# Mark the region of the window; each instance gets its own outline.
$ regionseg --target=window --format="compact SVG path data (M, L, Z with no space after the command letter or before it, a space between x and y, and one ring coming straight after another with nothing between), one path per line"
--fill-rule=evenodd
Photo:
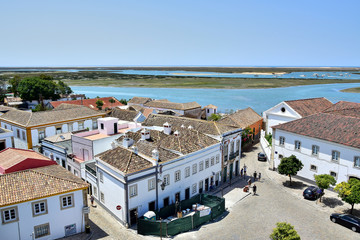
M17 134L17 138L20 138L20 130L18 129L16 130Z
M166 175L164 175L164 179L163 180L165 184L165 186L169 185L170 183L170 175L168 174Z
M100 201L103 203L105 203L105 196L103 192L100 192ZM130 195L130 197L131 197L131 196Z
M130 186L129 189L130 193L130 197L133 197L137 195L137 184Z
M3 224L13 222L18 220L17 207L11 207L13 208L2 209L1 212L2 218L2 222Z
M155 188L155 178L151 178L153 179L149 179L148 182L148 191L154 190Z
M205 162L205 168L209 168L209 159L206 159Z
M185 170L185 178L190 176L190 167L186 167Z
M228 159L228 146L229 145L225 144L223 150L224 161L227 161Z
M282 159L283 157L283 155L281 154L279 154L279 159Z
M317 169L317 166L313 165L310 165L310 169L311 171L315 171L316 173Z
M74 169L74 174L75 176L79 176L79 175L78 171Z
M99 128L98 127L98 125L97 120L93 120L92 124L92 128L95 129Z
M234 152L234 141L232 141L230 147L230 151L232 155Z
M284 145L285 141L285 137L281 136L279 138L279 145Z
M33 216L44 215L42 214L47 214L47 204L46 199L45 201L33 202L32 205Z
M3 125L5 126L5 129L7 129L7 125Z
M319 150L319 146L315 145L312 145L312 155L318 155Z
M196 194L197 192L197 184L196 183L192 185L192 194Z
M62 209L73 207L74 207L73 196L73 194L71 194L64 196L60 196L61 208Z
M72 172L71 171L71 167L72 166L68 165L68 171Z
M84 122L78 122L78 130L83 130L84 128Z
M70 123L68 125L68 132L72 132L73 130L73 125L74 124Z
M26 140L26 135L24 130L22 133L22 139L25 140Z
M236 151L240 153L240 140L236 140Z
M220 162L220 156L219 155L220 154L216 155L216 164Z
M204 168L204 163L202 160L199 164L199 171L202 171Z
M60 126L58 127L56 127L56 134L61 134L62 132L62 127Z
M103 131L104 127L104 124L102 123L100 123L100 127Z
M300 150L301 146L301 142L299 141L295 141L295 150Z
M56 161L59 165L60 164L60 160L59 157L56 157Z
M103 183L104 181L103 176L103 172L99 172L100 177L98 178L100 178L100 182Z
M211 166L213 166L215 162L215 157L211 157Z
M340 152L338 151L332 151L332 161L338 161L340 156Z
M332 171L330 171L330 175L334 177L336 180L337 176L337 173Z
M42 141L45 137L45 130L44 129L42 130L38 130L39 141Z
M175 182L179 181L181 178L181 171L179 170L175 172Z
M193 164L192 169L192 174L196 174L197 172L197 164Z
M97 187L95 186L93 186L93 192L95 197L99 196L98 195Z
M35 238L39 238L45 236L50 235L50 230L49 223L45 223L47 224L37 225L39 226L34 226L34 230Z
M355 156L354 159L354 167L360 167L360 157L359 156Z
M199 193L202 193L203 187L203 181L200 181L199 184Z

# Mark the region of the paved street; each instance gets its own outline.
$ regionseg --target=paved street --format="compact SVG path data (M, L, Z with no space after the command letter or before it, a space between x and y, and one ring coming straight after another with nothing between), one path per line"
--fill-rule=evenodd
M275 172L268 170L268 163L257 161L257 153L260 151L258 143L253 149L253 151L245 153L243 157L241 167L245 163L248 167L248 173L252 174L255 170L262 173L262 177L261 182L256 182L258 188L256 196L251 195L247 196L240 189L246 184L246 180L234 182L231 187L224 188L224 196L234 205L228 204L229 212L216 222L209 223L193 231L177 235L173 239L251 239L267 239L275 226L276 222L285 221L292 224L300 235L302 240L326 239L324 240L339 239L360 239L360 234L352 231L337 224L332 223L329 219L330 212L338 211L349 208L351 206L336 199L336 193L326 191L325 200L325 204L314 201L310 201L302 199L302 188L294 189L290 189L282 183L289 179L280 175ZM94 233L91 239L160 239L156 237L136 235L136 231L125 228L101 208L93 208L90 217L92 221L92 229ZM296 186L301 182L294 179ZM217 195L221 194L218 188Z

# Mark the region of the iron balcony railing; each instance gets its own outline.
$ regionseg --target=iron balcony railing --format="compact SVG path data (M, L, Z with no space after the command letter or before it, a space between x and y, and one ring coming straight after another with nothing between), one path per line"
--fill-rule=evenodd
M85 165L85 169L95 177L96 177L96 171L87 165Z

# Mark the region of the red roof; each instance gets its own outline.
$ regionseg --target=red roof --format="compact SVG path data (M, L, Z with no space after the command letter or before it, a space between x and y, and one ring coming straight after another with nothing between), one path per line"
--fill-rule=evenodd
M79 105L83 105L89 107L89 108L97 110L96 103L97 100L99 100L103 101L104 105L103 103L102 109L111 108L119 106L123 106L123 104L119 102L116 98L112 97L106 97L102 98L86 99L81 100L77 100L61 101L53 101L49 103L55 108L59 106L59 105L63 103L70 104ZM109 100L112 99L116 101L114 103L110 103Z
M7 148L7 149L0 151L0 174L15 172L23 170L41 167L43 166L54 165L56 164L56 162L44 156L43 155L32 150L28 150L12 148Z

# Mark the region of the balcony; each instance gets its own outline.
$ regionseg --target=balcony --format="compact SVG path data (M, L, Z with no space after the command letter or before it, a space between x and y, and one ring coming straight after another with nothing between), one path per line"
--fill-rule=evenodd
M236 158L236 156L237 156L235 152L231 152L233 153L230 153L229 158L230 161Z
M95 177L97 176L96 172L92 167L87 164L86 163L85 168L86 170Z

